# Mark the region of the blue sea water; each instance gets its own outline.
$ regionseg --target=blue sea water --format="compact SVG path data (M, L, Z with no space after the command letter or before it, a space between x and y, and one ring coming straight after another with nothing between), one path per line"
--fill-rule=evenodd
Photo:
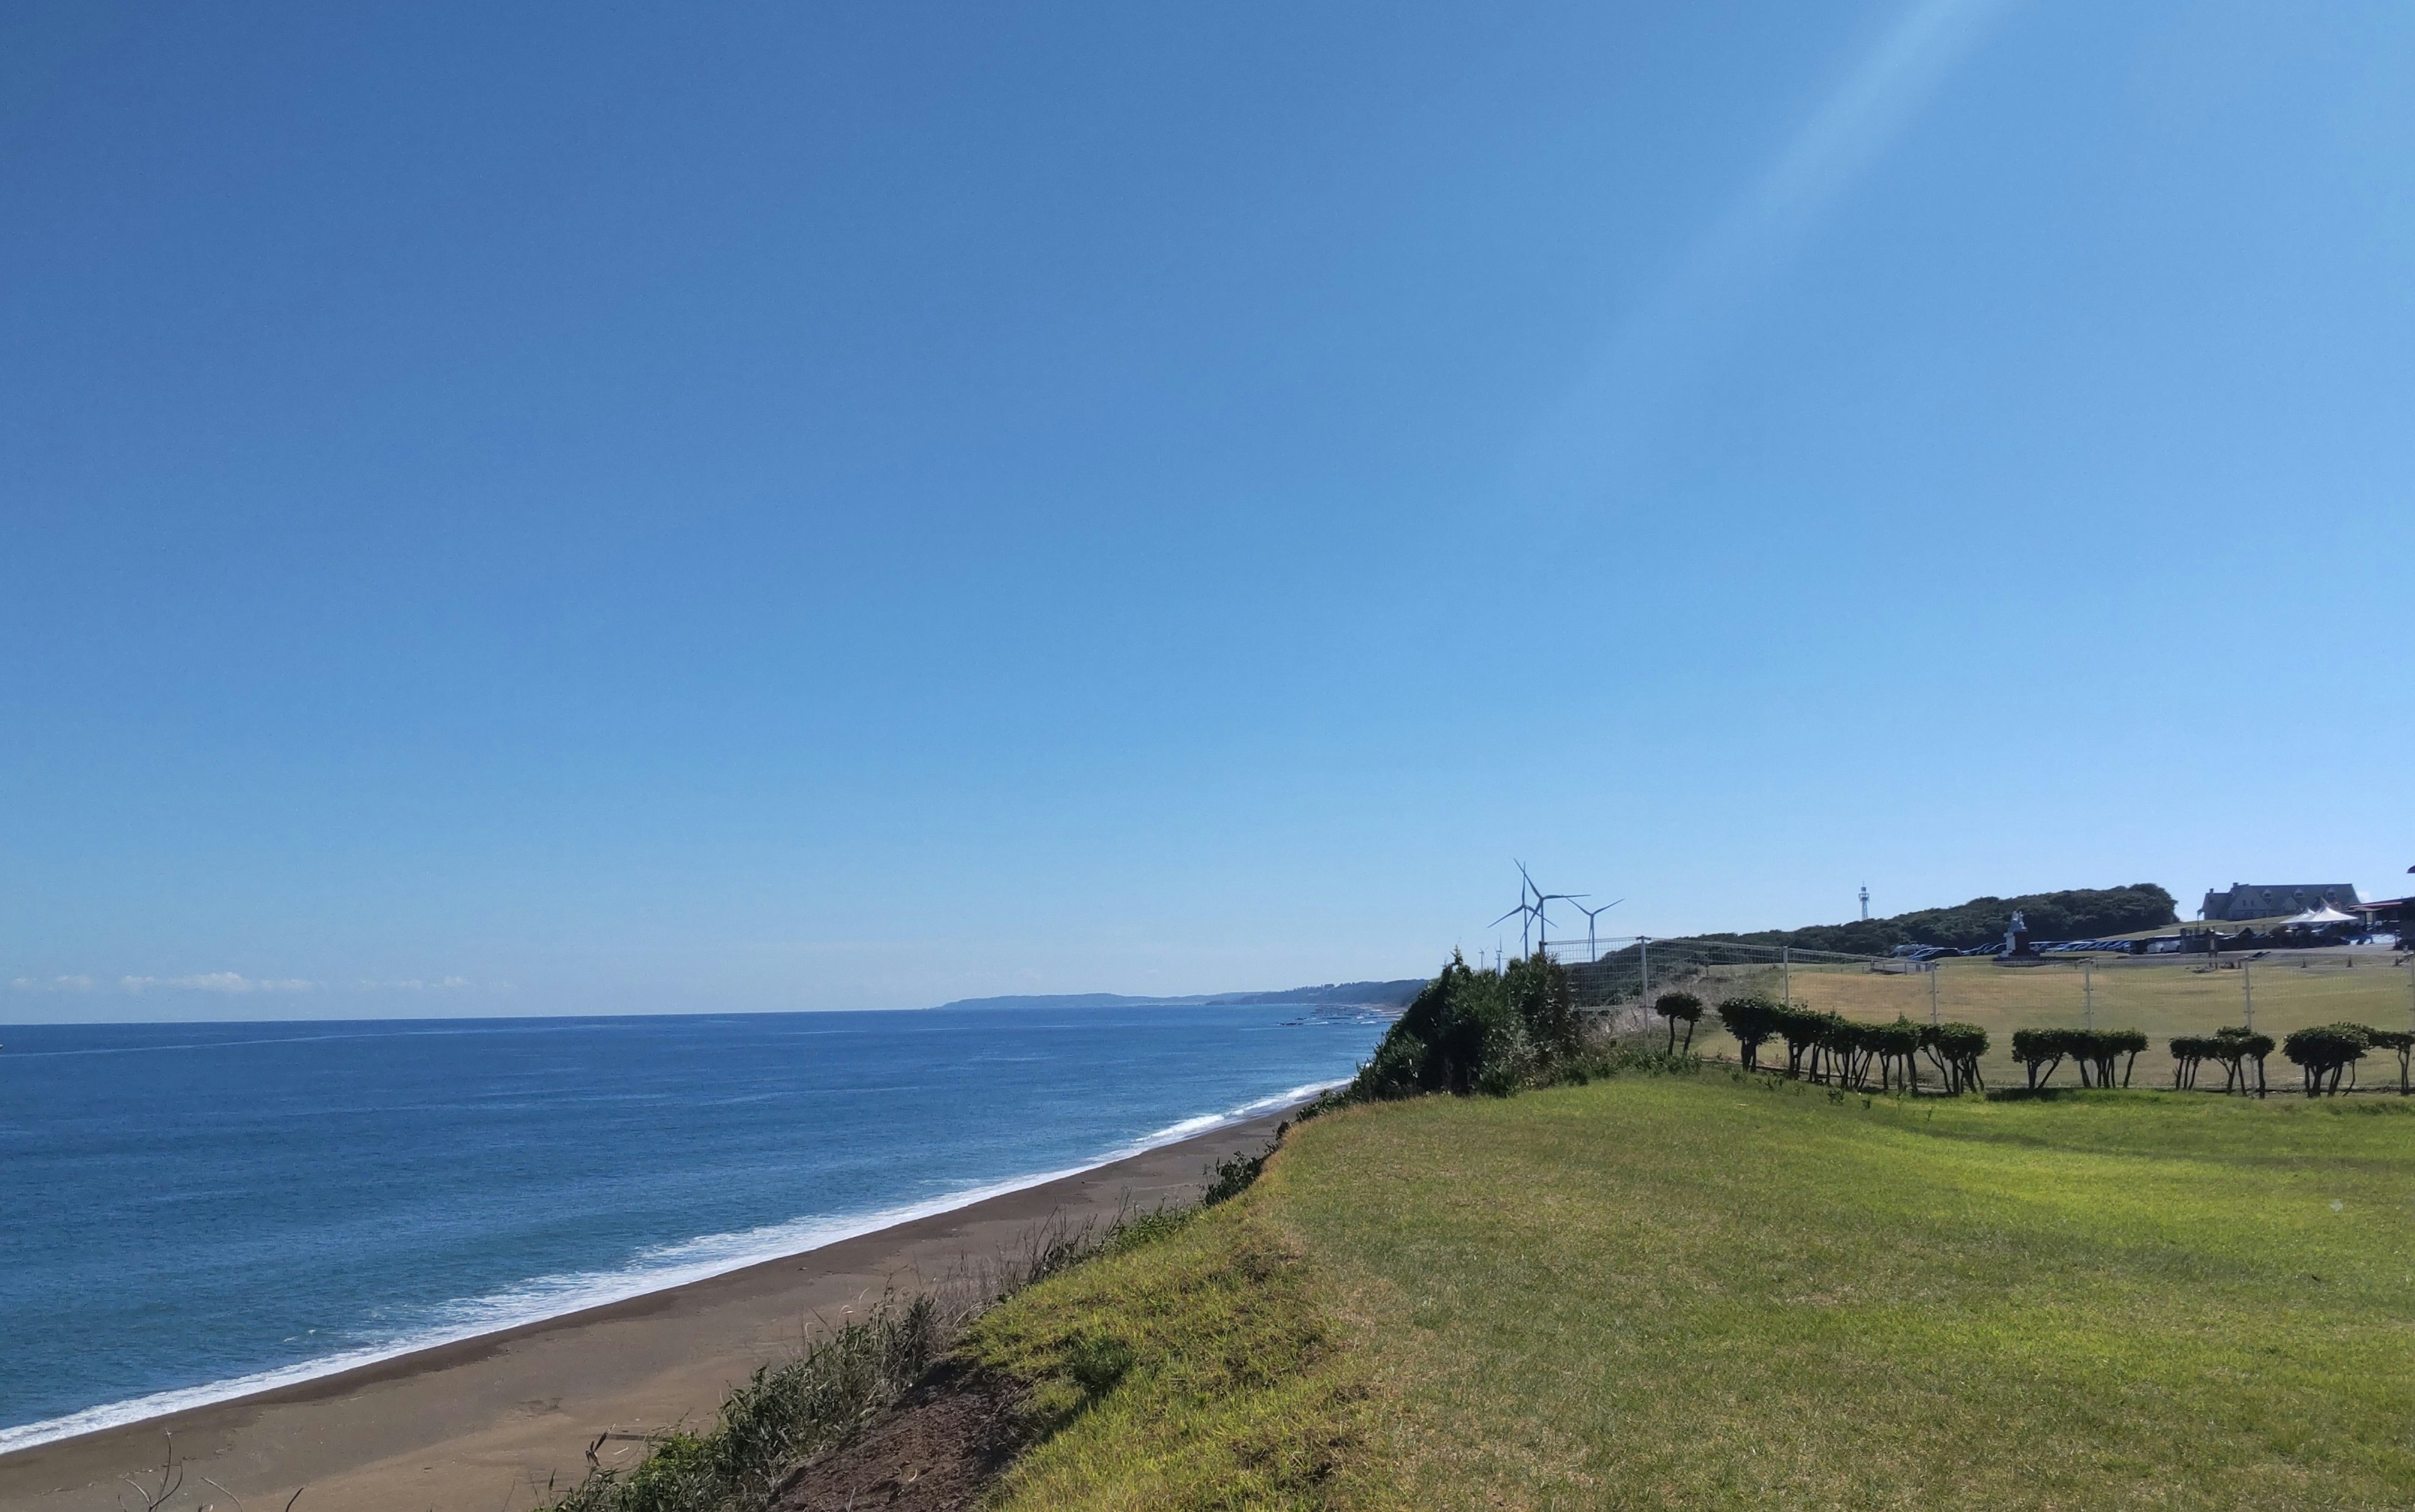
M712 1274L1169 1141L1348 1075L1382 1031L1378 1016L1293 1006L1178 1006L639 1018L0 1027L0 1451L180 1408Z

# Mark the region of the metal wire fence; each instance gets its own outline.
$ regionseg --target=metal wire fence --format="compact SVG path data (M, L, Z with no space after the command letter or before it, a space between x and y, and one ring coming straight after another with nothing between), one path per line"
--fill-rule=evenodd
M2028 964L2001 964L1993 957L1951 957L1926 963L1798 950L1699 936L1549 946L1569 973L1579 1005L1597 1011L1642 1010L1662 991L1687 990L1714 1007L1725 997L1753 993L1859 1020L1972 1023L1989 1031L1989 1082L2008 1070L2012 1032L2026 1027L2136 1028L2147 1034L2153 1048L2138 1062L2138 1085L2168 1081L2172 1069L2165 1041L2237 1024L2280 1038L2296 1028L2338 1022L2415 1030L2415 956L2379 946L2274 951L2232 956L2087 954L2047 955ZM1708 1016L1695 1043L1717 1055L1733 1048Z

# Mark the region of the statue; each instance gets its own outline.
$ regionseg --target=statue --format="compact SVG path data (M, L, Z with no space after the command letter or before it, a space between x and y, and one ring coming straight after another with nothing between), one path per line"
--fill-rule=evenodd
M2006 957L2026 958L2034 956L2035 952L2031 944L2031 936L2022 911L2017 909L2013 914L2005 935L2004 949L2002 954Z

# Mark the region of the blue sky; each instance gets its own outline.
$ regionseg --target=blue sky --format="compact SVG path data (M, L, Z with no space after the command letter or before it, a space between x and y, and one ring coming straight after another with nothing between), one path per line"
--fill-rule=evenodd
M0 23L0 1017L32 1019L887 1007L1027 991L1195 992L1421 972L1510 904L1515 854L1557 890L1619 896L1622 933L1845 919L1866 881L1881 912L2054 886L2336 879L2395 891L2415 851L2397 789L2415 742L2407 666L2415 520L2415 14L2403 6L1845 0L1817 4L936 7L11 7Z

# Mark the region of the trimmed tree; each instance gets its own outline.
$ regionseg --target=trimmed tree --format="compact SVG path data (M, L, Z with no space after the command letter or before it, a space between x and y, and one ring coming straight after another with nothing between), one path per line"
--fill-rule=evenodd
M1825 1025L1826 1015L1817 1013L1799 1004L1784 1004L1777 1010L1775 1031L1785 1042L1788 1054L1787 1076L1801 1077L1808 1069L1816 1070L1818 1042ZM1806 1067L1807 1052L1810 1055L1812 1067Z
M2218 1047L2213 1040L2200 1036L2175 1036L2168 1040L2168 1052L2174 1063L2173 1089L2177 1091L2194 1087L2198 1068Z
M2057 1029L2024 1029L2016 1031L2012 1038L2012 1056L2027 1072L2029 1089L2035 1091L2050 1083L2052 1074L2071 1050L2070 1038L2072 1031Z
M2374 1048L2393 1051L2397 1056L2400 1071L2400 1089L2402 1097L2409 1094L2410 1059L2415 1059L2415 1032L2373 1030L2371 1034L2371 1042Z
M1722 1025L1738 1045L1740 1061L1746 1070L1758 1070L1758 1056L1761 1046L1777 1035L1779 1005L1768 998L1755 995L1729 998L1720 1003L1717 1011Z
M2280 1049L2286 1057L2302 1069L2306 1097L2338 1094L2342 1073L2362 1057L2372 1043L2373 1031L2362 1025L2337 1023L2297 1030L2285 1037Z
M2112 1057L2122 1056L2120 1085L2128 1088L2137 1056L2148 1048L2150 1041L2144 1032L2134 1027L2105 1032L2100 1038L2107 1048L2106 1074L2109 1079Z
M1938 1068L1951 1094L1985 1089L1978 1064L1990 1043L1985 1028L1963 1023L1948 1023L1921 1028L1921 1046Z
M2213 1036L2239 1046L2239 1098L2248 1095L2248 1059L2256 1063L2256 1097L2262 1097L2265 1092L2263 1070L2265 1056L2280 1048L2280 1042L2268 1034L2255 1034L2247 1029L2223 1029Z
M1893 1024L1874 1026L1871 1036L1880 1060L1882 1090L1891 1086L1900 1086L1917 1093L1917 1055L1922 1044L1922 1027L1900 1014Z
M2269 1035L2242 1031L2236 1038L2242 1046L2243 1060L2252 1059L2256 1069L2255 1096L2260 1099L2266 1095L2267 1086L2266 1061L2277 1047L2275 1040ZM2240 1091L2245 1096L2247 1091L2243 1065Z
M1654 1003L1654 1011L1667 1021L1669 1029L1667 1053L1674 1055L1678 1050L1677 1028L1681 1021L1685 1025L1685 1047L1689 1051L1691 1035L1703 1011L1703 1004L1700 998L1689 993L1679 991L1662 994Z
M1818 1013L1811 1076L1816 1080L1825 1079L1843 1085L1853 1069L1857 1055L1858 1040L1855 1024L1834 1012Z
M2073 1059L2084 1088L2104 1085L2109 1067L2110 1056L2097 1033L2090 1030L2062 1030L2065 1051Z
M2277 1045L2272 1037L2253 1032L2240 1025L2221 1028L2206 1041L2205 1056L2221 1061L2226 1066L2226 1094L2234 1088L2242 1096L2265 1094L2265 1060ZM2254 1084L2251 1088L2247 1064L2253 1060L2255 1068Z

